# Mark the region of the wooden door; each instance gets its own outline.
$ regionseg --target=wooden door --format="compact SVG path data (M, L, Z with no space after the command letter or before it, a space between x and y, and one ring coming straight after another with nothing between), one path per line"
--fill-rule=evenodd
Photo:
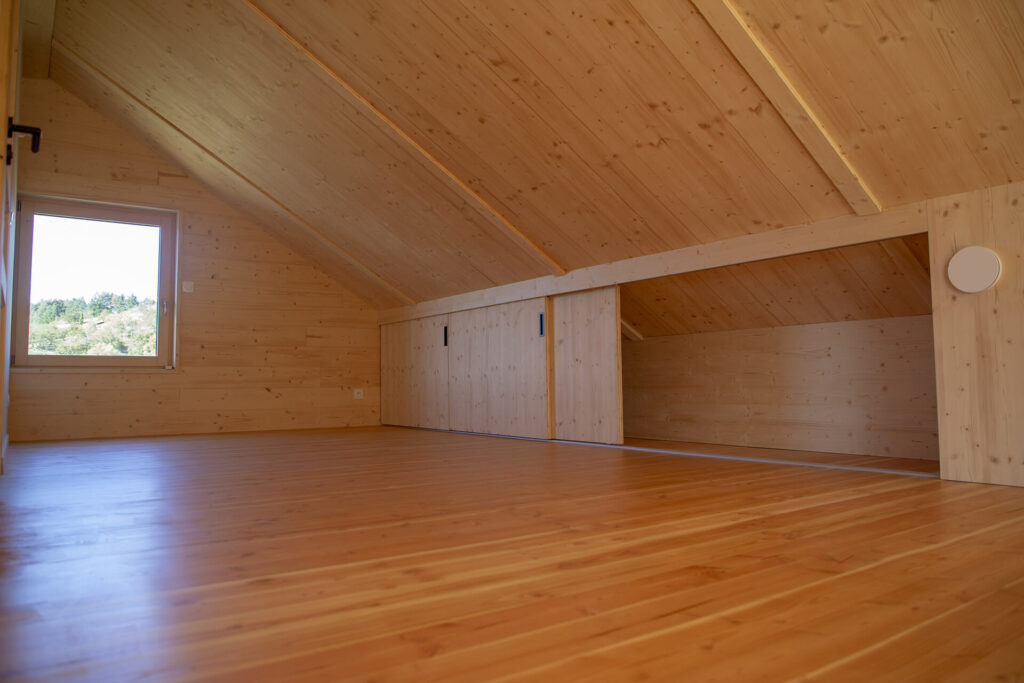
M452 430L537 438L551 438L552 432L548 363L548 343L551 337L546 328L550 322L549 299L539 298L454 313L450 316L449 335L449 387L451 426Z
M2 341L2 371L2 389L0 395L0 473L3 472L8 439L8 415L10 384L11 322L13 303L14 230L16 219L16 162L13 158L10 164L0 162L2 169L0 173L0 337ZM18 2L7 2L0 5L0 81L0 115L5 129L9 117L18 120L17 106L19 87L19 35ZM17 148L16 141L7 139L13 151ZM5 151L6 147L0 147L0 151Z
M618 286L614 286L554 297L553 305L554 339L555 437L559 439L618 444L623 442L620 310Z
M449 374L447 341L448 315L432 317L390 324L381 326L381 415L383 424L441 429L449 429L449 406L448 383Z

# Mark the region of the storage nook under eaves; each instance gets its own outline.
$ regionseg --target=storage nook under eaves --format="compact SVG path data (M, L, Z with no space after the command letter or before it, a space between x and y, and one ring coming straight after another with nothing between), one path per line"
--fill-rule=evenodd
M927 234L911 236L677 275L622 285L624 415L627 438L929 460L939 469L934 354Z
M698 271L596 289L504 303L382 325L382 420L384 424L535 438L558 439L681 450L698 445L705 453L736 446L931 461L914 469L938 471L938 447L934 354L927 234L916 235Z

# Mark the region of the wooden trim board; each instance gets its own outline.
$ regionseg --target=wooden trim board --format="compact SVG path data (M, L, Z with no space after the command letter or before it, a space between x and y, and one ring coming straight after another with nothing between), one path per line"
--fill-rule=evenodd
M864 180L853 167L850 160L774 57L750 24L742 18L730 0L694 0L694 5L766 96L796 136L857 214L864 215L878 213L883 208Z
M563 294L653 278L870 242L926 232L928 227L926 202L916 202L875 214L864 216L846 216L657 253L579 269L560 276L547 276L381 311L379 319L382 324L539 297Z

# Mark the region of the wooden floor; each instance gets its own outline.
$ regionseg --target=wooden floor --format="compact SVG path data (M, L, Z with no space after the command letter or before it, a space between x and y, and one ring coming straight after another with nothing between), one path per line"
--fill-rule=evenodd
M722 681L811 679L825 681L1020 680L1024 672L1024 490L894 475L720 460L411 430L378 429L15 445L0 487L0 679L124 681L145 677L206 680L543 681L615 680Z
M939 476L939 461L916 458L904 458L868 455L854 455L809 451L800 451L770 448L759 448L690 442L632 438L625 438L624 443L628 447L670 451L683 454L690 453L775 462L798 463L845 468L879 469L893 471L911 472Z

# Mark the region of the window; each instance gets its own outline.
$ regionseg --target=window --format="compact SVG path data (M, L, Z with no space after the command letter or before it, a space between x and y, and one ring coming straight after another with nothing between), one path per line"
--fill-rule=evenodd
M176 272L177 216L174 212L53 199L21 198L17 235L15 335L13 363L18 366L167 367L173 366L174 302Z

